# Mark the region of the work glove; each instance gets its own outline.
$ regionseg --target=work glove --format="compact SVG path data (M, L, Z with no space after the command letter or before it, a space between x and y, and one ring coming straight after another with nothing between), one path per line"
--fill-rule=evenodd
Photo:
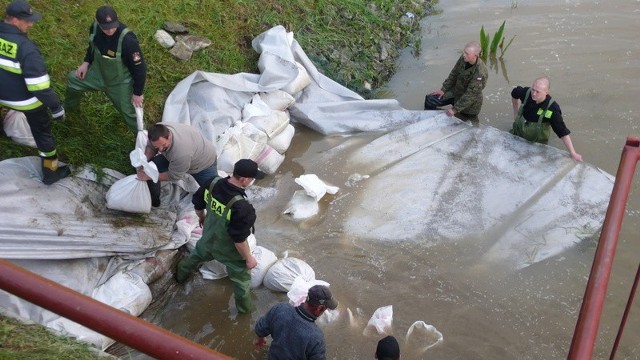
M53 120L58 121L64 121L65 119L65 111L63 107L61 106L58 107L51 110Z

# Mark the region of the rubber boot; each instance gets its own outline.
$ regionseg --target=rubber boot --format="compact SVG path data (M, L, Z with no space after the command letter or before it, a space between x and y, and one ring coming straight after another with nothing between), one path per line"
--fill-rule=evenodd
M58 158L48 159L42 158L43 184L50 185L70 175L70 168L66 165L62 166L58 166Z
M147 180L147 184L150 192L151 197L152 207L159 207L161 203L160 201L161 187L160 181L159 180L156 184L151 180Z

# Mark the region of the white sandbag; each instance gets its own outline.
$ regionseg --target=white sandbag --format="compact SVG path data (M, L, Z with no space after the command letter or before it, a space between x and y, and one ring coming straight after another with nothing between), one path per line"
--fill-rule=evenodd
M268 268L277 260L277 256L269 250L256 245L256 239L253 233L247 239L250 250L258 262L258 265L250 271L251 275L251 287L254 288L260 286ZM226 266L217 260L213 260L203 263L199 270L205 280L216 280L224 278L228 276Z
M253 256L256 258L258 265L251 270L251 283L250 287L255 288L259 287L263 282L265 276L270 267L278 260L274 252L270 250L260 246L255 246L252 252Z
M289 93L281 90L268 91L270 92L260 93L259 95L261 99L270 109L275 110L285 110L296 101Z
M392 332L392 328L393 310L392 305L388 305L377 309L372 316L369 321L363 332L364 336L383 335L390 335Z
M265 133L270 138L277 136L280 133L289 125L290 120L290 116L288 111L269 110L271 111L268 115L258 116L253 116L246 119L246 121L243 117L243 122L250 123Z
M268 174L272 174L276 172L279 167L284 161L285 157L270 146L265 143L262 151L255 157L251 156L247 157L253 160L258 164L259 169L263 171Z
M241 129L241 133L245 136L257 143L262 144L266 144L268 141L268 137L265 132L261 130L256 127L251 123L240 123L239 125Z
M97 300L129 314L134 316L138 316L150 305L152 298L152 294L147 284L137 274L119 272L111 277L108 281L94 290L91 297ZM102 350L104 350L116 342L114 340L83 326L65 318L61 317L46 324L49 327L58 331L70 334L79 340L90 343Z
M225 265L220 262L216 260L213 260L203 263L199 270L205 280L216 280L224 278L228 276L227 270Z
M267 144L276 150L278 153L283 154L287 151L291 143L292 139L295 134L295 130L294 125L288 124L286 128L281 132L268 140Z
M406 335L406 346L414 352L417 357L423 354L426 350L443 342L443 336L441 332L437 330L434 326L427 324L423 321L416 321L409 328Z
M259 94L254 94L250 102L245 104L242 110L242 121L245 122L249 119L255 117L261 117L270 116L273 110L263 101Z
M141 181L137 179L137 175L133 174L123 178L117 181L111 186L106 195L106 206L110 209L119 210L134 213L149 213L151 209L151 196L146 181Z
M306 299L308 294L308 290L312 287L316 285L323 285L328 287L331 285L325 281L319 280L315 280L307 281L301 276L297 276L294 280L289 291L287 293L289 300L290 304L296 307L303 303Z
M271 290L275 291L288 292L297 276L301 276L306 281L310 281L315 280L315 273L311 266L301 259L290 257L286 257L275 262L268 270L263 281L264 285Z
M295 79L285 86L282 90L294 96L301 91L307 86L311 83L311 79L305 67L296 61L296 65L298 69L298 74Z
M249 235L246 240L249 246L250 251L253 253L257 245L257 240L254 234L253 233Z
M134 106L135 111L136 115L137 129L139 131L143 131L144 129L144 122L143 118L144 114L143 108L141 107ZM145 145L146 147L146 140L143 145L142 143L143 149Z
M237 161L244 158L255 159L262 153L267 143L258 143L242 133L242 123L237 123L236 125L228 129L222 135L218 140L216 148L221 149L217 163L218 170L221 170L229 174L233 173L234 166Z
M312 197L318 202L326 193L333 194L337 193L339 189L338 187L328 185L318 178L318 176L314 174L304 174L294 180L297 184L302 186L305 190L306 194Z
M5 134L17 143L29 146L35 148L37 147L31 132L30 127L27 121L26 116L23 112L17 111L12 109L8 111L3 120L3 127Z
M144 172L155 182L157 183L159 176L159 170L157 169L157 165L153 162L148 161L143 149L137 148L133 150L129 154L131 165L135 168L142 167ZM138 134L143 133L143 131L139 131Z
M315 215L319 212L319 207L318 203L315 198L308 195L305 190L296 190L292 198L288 203L283 213L291 216L295 220L299 220L308 218Z
M135 147L136 149L140 149L144 152L145 149L148 142L148 135L147 130L141 130L137 132L136 139L136 143Z
M152 295L148 286L139 275L127 272L119 272L114 275L106 282L93 291L92 296L95 299L134 316L141 314L149 305L152 299Z

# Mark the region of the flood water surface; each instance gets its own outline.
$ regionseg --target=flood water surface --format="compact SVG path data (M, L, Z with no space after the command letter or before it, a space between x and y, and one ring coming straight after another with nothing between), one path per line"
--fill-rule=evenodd
M517 271L498 265L477 267L477 257L483 240L429 244L419 241L371 242L353 236L340 226L346 215L334 210L331 204L356 200L331 196L320 201L320 215L304 222L291 221L282 212L294 191L299 189L292 179L310 172L343 188L351 172L338 161L328 164L310 160L342 143L343 137L325 137L299 126L284 163L270 182L291 182L290 192L275 195L277 208L258 208L257 241L280 256L284 250L312 265L318 279L328 281L340 305L341 317L324 328L329 359L372 359L378 338L362 335L366 323L377 308L393 304L393 333L400 341L404 359L566 359L597 241L598 233L559 255ZM397 75L390 81L387 92L408 109L421 110L424 94L440 87L467 41L478 39L481 25L491 34L506 20L505 37L516 37L502 60L492 65L479 124L507 131L512 121L510 90L517 85L530 86L534 79L543 74L551 77L551 94L561 107L575 147L585 160L615 175L623 144L628 135L638 135L640 53L638 44L640 1L562 1L452 0L440 2L441 14L424 19L421 55L413 56L408 49L400 61ZM252 291L257 309L251 316L235 316L228 308L233 295L229 280L205 281L198 276L185 286L177 286L169 301L153 317L153 321L167 329L239 359L266 359L266 353L254 350L252 324L272 305L287 298L262 287ZM640 217L638 185L634 185L626 216L594 358L607 358L638 266ZM412 323L421 320L436 327L443 334L444 342L421 353L415 344L405 344L405 334ZM634 305L617 357L621 359L640 359L640 306ZM387 200L411 203L411 199L394 199L392 194L381 194ZM554 137L548 144L564 150L562 142ZM370 140L364 133L362 142Z

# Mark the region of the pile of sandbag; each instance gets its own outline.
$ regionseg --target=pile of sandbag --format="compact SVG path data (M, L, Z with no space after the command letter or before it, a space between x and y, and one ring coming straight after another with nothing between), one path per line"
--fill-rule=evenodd
M250 102L245 105L242 111L242 120L237 122L223 133L218 139L217 146L219 150L218 163L218 169L232 174L234 163L243 158L248 158L254 160L262 171L272 175L284 161L284 154L289 147L296 130L290 123L290 117L286 108L294 102L293 96L284 91L276 90L266 93L255 94Z
M247 239L250 250L258 264L255 268L251 269L251 288L256 288L262 285L273 291L282 292L287 292L291 303L297 306L305 299L309 288L315 285L321 285L330 286L327 282L316 279L315 272L311 266L303 260L293 257L289 257L286 252L280 260L273 251L258 245L255 235L251 234ZM202 228L199 227L197 217L187 214L177 222L190 232L190 239L186 246L188 251L193 251L202 234ZM205 280L217 280L228 276L225 266L216 259L203 263L199 270Z

